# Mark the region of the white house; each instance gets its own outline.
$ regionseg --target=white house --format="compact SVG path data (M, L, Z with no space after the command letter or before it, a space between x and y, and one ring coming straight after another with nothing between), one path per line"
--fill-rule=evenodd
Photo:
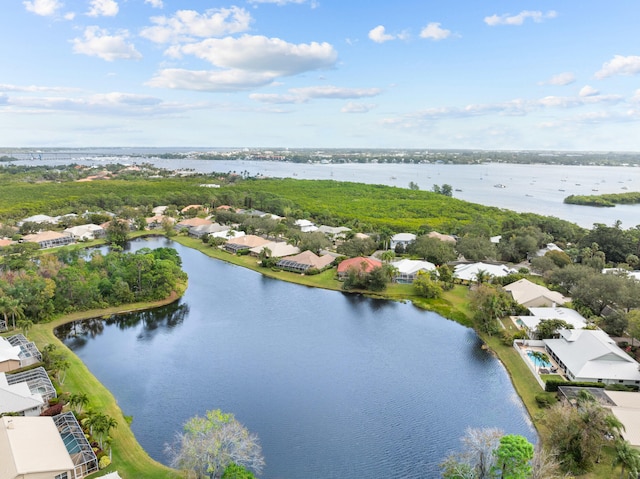
M318 228L315 224L308 220L304 219L300 219L295 221L294 225L300 228L301 232L311 232L316 231L319 229Z
M640 364L633 359L616 344L607 334L600 330L572 329L560 330L561 337L557 339L545 339L543 342L548 353L564 371L567 377L573 381L596 382L611 384L640 385Z
M550 307L564 304L570 301L570 298L564 297L560 292L552 291L545 287L534 283L524 278L504 286L504 290L510 293L515 301L525 307Z
M291 256L300 253L300 249L296 246L289 244L285 242L269 242L269 243L262 245L257 246L250 249L250 254L257 256L267 247L270 251L270 257L275 258L281 258L287 256Z
M0 414L7 413L16 413L26 416L39 416L43 409L45 403L41 394L32 392L26 382L21 382L13 384L8 383L6 373L0 372Z
M463 264L456 265L454 271L454 277L464 281L476 281L478 272L483 271L492 277L503 277L516 272L516 271L503 264L491 264L480 262L477 263Z
M416 235L411 233L398 233L391 237L390 242L389 248L393 250L398 246L402 246L405 249L408 245L416 240Z
M433 263L426 261L406 259L403 259L390 264L398 271L394 278L394 282L401 283L412 283L420 271L428 272L436 269L436 267Z
M587 326L587 322L585 318L576 311L572 309L561 307L530 307L529 310L531 314L527 316L516 316L515 321L516 325L522 328L527 332L528 336L532 339L536 338L536 330L540 322L544 320L558 319L562 320L571 325L575 329L582 329Z
M547 243L546 246L540 249L536 252L534 256L545 256L546 253L553 251L563 252L563 250L559 247L553 243Z
M104 228L94 224L86 224L68 228L63 231L69 234L76 240L91 240L105 236L105 232Z

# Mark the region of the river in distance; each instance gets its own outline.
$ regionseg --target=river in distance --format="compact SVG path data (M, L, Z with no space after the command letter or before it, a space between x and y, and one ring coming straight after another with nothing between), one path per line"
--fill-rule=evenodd
M132 429L138 440L154 459L168 463L164 449L188 418L216 408L231 413L251 431L259 435L266 463L262 479L417 479L439 477L438 465L449 452L460 448L459 439L468 427L499 427L509 434L522 434L535 443L538 437L503 365L490 353L482 349L475 331L408 304L301 286L267 278L250 270L224 263L160 237L132 242L132 248L171 246L179 251L190 285L180 302L156 310L70 324L56 331L116 398L125 415L133 416Z
M70 155L48 156L43 160L21 160L13 163L23 165L46 164L51 165L75 162L80 164L99 165L109 162L130 163L147 162L168 170L189 169L202 173L221 172L233 172L282 178L287 177L302 179L324 179L385 185L407 188L412 181L424 190L431 190L434 185L450 184L454 189L453 196L466 201L522 212L529 212L557 217L590 229L596 222L611 226L618 220L625 229L640 225L640 205L618 205L613 208L602 208L565 204L563 199L571 194L592 195L640 190L640 167L551 165L543 164L524 165L520 164L489 163L477 165L440 164L356 163L333 164L313 163L294 163L273 161L229 160L163 159L152 156L143 158L126 155L131 154L152 154L143 150L114 149L90 151Z

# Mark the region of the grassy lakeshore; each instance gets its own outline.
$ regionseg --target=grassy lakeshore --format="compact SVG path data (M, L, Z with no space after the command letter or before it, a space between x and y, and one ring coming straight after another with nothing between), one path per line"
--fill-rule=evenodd
M28 336L41 348L47 344L54 344L67 353L70 364L62 390L70 392L86 392L90 399L90 407L103 411L117 420L119 426L112 431L113 443L113 465L93 476L116 470L126 479L139 477L152 478L180 478L182 474L153 460L138 443L125 419L126 412L121 411L114 396L97 380L80 359L55 337L53 330L60 325L77 320L107 316L113 314L150 309L168 304L178 299L181 294L174 294L163 301L150 303L139 303L110 308L70 314L48 323L34 325ZM400 301L410 301L417 307L435 312L468 327L473 327L472 314L469 308L468 287L458 285L446 292L438 300L428 300L415 295L411 285L390 284L384 292L372 294L368 292L354 292L376 298ZM534 397L542 391L513 347L502 344L499 337L478 333L483 341L504 365L539 434L541 441L545 442L546 429L541 422L543 411L537 405ZM179 235L170 238L187 247L195 249L210 257L253 270L266 276L306 286L341 291L341 283L336 279L335 270L331 269L317 275L308 276L273 270L260 267L256 258L249 256L237 256L204 244L201 240ZM611 477L611 451L604 451L603 459L594 471L581 477L589 479L603 479Z

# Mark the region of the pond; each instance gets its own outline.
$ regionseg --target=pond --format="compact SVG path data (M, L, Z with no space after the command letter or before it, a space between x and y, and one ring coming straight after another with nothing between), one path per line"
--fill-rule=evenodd
M511 434L521 434L536 442L535 430L501 363L484 349L474 331L431 312L421 311L412 305L305 287L263 277L258 273L206 257L199 252L161 238L133 241L132 248L170 246L178 250L189 278L189 288L180 302L160 309L67 325L57 332L105 386L112 391L125 414L133 416L132 430L141 444L157 461L168 462L164 449L188 418L216 407L232 414L260 439L266 462L263 479L324 479L354 477L377 479L438 477L438 465L450 450L458 449L466 427L498 427Z

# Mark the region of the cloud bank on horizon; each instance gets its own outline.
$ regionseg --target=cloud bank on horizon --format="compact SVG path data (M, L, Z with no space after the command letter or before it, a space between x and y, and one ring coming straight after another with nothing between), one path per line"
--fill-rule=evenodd
M396 3L373 0L366 5L336 0L248 0L205 2L194 0L19 0L6 3L1 20L3 69L0 78L0 146L212 146L531 149L640 151L640 33L634 24L640 13L640 2L627 0L606 4L593 0L532 2L528 8L514 9L512 2L467 2L434 6L417 0Z

